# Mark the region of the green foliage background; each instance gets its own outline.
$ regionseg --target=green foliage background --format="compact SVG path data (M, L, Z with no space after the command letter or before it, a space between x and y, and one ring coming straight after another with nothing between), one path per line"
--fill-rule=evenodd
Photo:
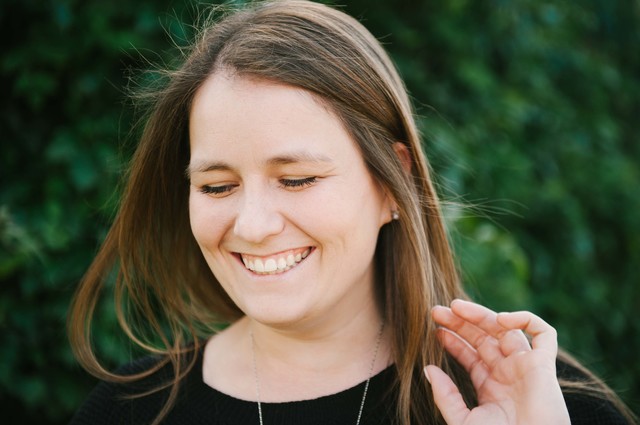
M640 5L635 0L468 0L378 1L356 0L344 6L382 40L398 64L416 104L427 150L447 201L446 213L469 291L485 304L497 309L532 309L559 330L561 344L605 378L637 412L640 398L639 278L640 246ZM117 202L116 187L132 147L125 143L133 118L124 91L131 71L149 68L142 55L158 63L173 56L169 34L181 45L192 31L178 21L193 22L196 3L165 0L4 0L0 8L3 50L0 65L2 79L0 185L0 408L3 418L22 423L65 423L94 383L72 360L63 325L71 294L105 233ZM99 313L96 342L107 362L115 365L136 355L120 344L113 315L107 304ZM475 211L459 204L476 205Z

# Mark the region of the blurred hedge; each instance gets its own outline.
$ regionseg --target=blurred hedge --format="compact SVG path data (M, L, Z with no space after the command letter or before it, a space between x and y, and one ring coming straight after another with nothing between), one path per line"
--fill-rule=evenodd
M640 120L640 5L632 0L585 0L578 2L530 0L365 1L350 1L344 9L364 22L385 44L397 62L417 106L426 146L447 203L446 212L469 292L496 309L530 308L558 328L562 344L600 374L637 410L640 390L639 288L636 268L640 262ZM177 22L193 20L195 3L164 0L112 1L88 0L8 0L0 6L3 53L0 66L4 88L1 107L0 210L0 406L4 418L25 423L65 423L95 382L79 369L70 355L64 331L65 314L74 288L105 233L117 201L116 187L131 147L125 144L133 117L124 92L130 72L148 68L143 55L158 63L171 58L170 34L180 45L190 30ZM98 343L107 361L116 364L136 355L121 345L112 312L105 305L98 318ZM472 211L459 205L476 205Z

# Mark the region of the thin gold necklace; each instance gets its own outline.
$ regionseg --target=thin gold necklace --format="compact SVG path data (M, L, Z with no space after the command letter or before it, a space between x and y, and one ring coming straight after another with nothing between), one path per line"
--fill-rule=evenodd
M378 334L373 358L370 367L368 378L366 381L362 398L359 409L356 425L360 424L361 419L366 399L370 381L372 377L381 341L384 325L382 321ZM253 364L253 369L255 382L259 421L259 425L264 425L262 412L260 392L260 383L257 371L255 347L253 332L250 332L251 341Z

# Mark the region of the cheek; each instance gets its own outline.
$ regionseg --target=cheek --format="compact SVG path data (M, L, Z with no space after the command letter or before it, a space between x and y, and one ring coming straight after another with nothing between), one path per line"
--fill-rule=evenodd
M384 196L376 184L366 175L359 178L359 184L351 186L350 191L343 196L342 207L342 213L345 220L349 220L360 227L365 227L373 230L375 234L382 225L381 218L384 214L385 208Z
M360 179L356 185L352 180L338 184L325 191L315 192L313 197L297 204L294 212L291 216L301 228L309 231L314 237L327 243L337 244L343 248L346 248L375 245L380 227L382 226L381 217L384 211L384 204L383 199L376 187L366 179Z
M212 248L218 245L224 233L224 218L220 213L220 209L213 206L211 200L200 194L191 193L189 200L189 213L191 229L195 239L203 250Z

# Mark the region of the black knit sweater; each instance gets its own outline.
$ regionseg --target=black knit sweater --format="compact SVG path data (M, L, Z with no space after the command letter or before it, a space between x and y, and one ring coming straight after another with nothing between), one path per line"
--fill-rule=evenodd
M171 379L170 367L166 367L148 379L132 384L123 385L103 382L96 387L71 421L71 425L148 425L156 416L166 399L167 391L162 391L140 398L126 398L126 394L135 394L154 387ZM202 361L200 355L198 361L181 385L178 401L162 423L168 425L188 424L193 425L259 425L257 403L235 399L210 387L202 381ZM364 382L356 386L335 394L312 400L280 403L262 403L263 421L266 425L300 424L309 425L341 425L356 424L365 384ZM395 368L389 367L371 379L360 425L392 425L395 406L392 388L395 376ZM581 394L564 394L573 425L627 425L628 423L611 403ZM120 372L125 374L142 371L152 365L153 359L146 358L126 366ZM580 372L565 365L558 365L558 375L568 378L580 378Z

